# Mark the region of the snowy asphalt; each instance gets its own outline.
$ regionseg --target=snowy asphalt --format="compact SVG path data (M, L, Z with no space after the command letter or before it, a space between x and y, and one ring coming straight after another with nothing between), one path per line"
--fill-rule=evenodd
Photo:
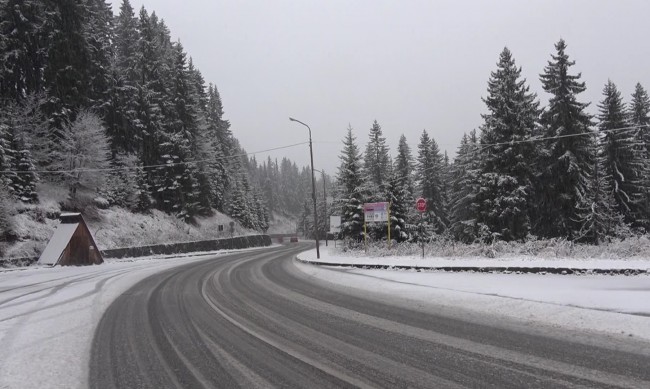
M490 320L459 311L449 315L433 303L424 305L388 298L334 285L309 276L296 268L294 256L308 246L302 244L219 257L170 269L146 278L115 300L105 313L96 331L92 346L89 382L92 388L300 387L305 388L332 387L499 387L555 388L562 387L650 387L650 353L648 345L585 334L556 332Z

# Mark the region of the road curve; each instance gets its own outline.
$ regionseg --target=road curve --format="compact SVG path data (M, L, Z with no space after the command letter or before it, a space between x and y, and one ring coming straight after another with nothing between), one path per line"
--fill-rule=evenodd
M380 301L353 289L340 290L328 283L313 279L296 269L293 257L307 246L299 245L222 256L161 272L143 280L117 299L105 313L95 333L91 352L89 383L92 388L259 388L282 387L292 388L347 387L423 388L490 387L500 388L625 387L650 388L650 353L647 348L610 347L612 342L570 342L567 338L542 335L538 331L484 324L472 319L438 314L429 307L422 309L387 299Z

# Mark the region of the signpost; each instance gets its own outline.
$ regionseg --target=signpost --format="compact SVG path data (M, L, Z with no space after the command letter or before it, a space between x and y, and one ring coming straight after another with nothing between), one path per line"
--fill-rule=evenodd
M420 228L421 232L422 248L422 258L424 258L424 221L423 216L426 211L427 207L426 199L422 198L418 198L416 201L416 208L419 213L420 211L421 217L421 221Z
M364 215L364 243L367 253L367 223L377 223L387 221L388 225L388 242L390 247L390 202L378 202L376 203L366 203L363 205Z
M341 216L330 216L330 228L329 232L333 234L334 238L335 246L336 248L336 240L340 232L341 228Z

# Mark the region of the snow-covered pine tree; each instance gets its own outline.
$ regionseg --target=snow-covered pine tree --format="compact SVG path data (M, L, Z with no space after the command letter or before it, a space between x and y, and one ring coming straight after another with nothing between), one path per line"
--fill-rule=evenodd
M124 153L136 153L141 152L142 140L142 123L138 121L138 107L143 108L138 104L139 90L139 84L143 83L144 77L139 59L144 58L139 48L140 40L138 28L138 21L129 0L123 0L121 5L119 14L115 17L114 26L114 38L113 47L114 55L110 67L108 91L105 120L113 154Z
M478 222L478 207L477 194L479 193L480 185L479 181L481 169L479 156L480 154L476 130L472 130L469 135L464 134L455 159L451 168L453 179L451 182L450 217L451 231L457 240L468 243L473 242L479 237Z
M167 105L163 100L166 96L167 91L162 79L169 75L165 72L167 68L165 54L160 48L159 35L157 31L157 18L149 15L143 6L140 11L138 22L138 29L140 36L137 53L138 73L137 95L134 110L136 134L138 145L137 155L141 166L149 166L158 164L163 154L160 149L161 143L170 141L162 138L165 116ZM147 169L143 171L146 175L146 185L139 186L141 190L149 188L155 206L160 209L165 209L165 204L157 194L165 190L163 181L165 176L164 167L155 169Z
M213 196L212 203L215 208L220 211L225 211L224 204L226 193L230 185L229 171L230 157L233 153L232 148L231 135L228 129L229 123L223 119L223 108L221 100L215 86L209 84L207 93L206 122L210 146L213 150L212 161L210 165L210 178Z
M17 237L15 230L15 226L11 209L11 205L9 202L10 196L7 189L0 180L0 242L7 242L15 240ZM1 245L0 247L0 256L3 255Z
M187 70L186 55L179 42L173 46L173 52L175 56L171 77L173 82L169 91L169 101L174 103L166 107L165 125L159 135L162 141L159 145L161 154L159 163L168 165L160 171L163 184L154 194L165 211L174 213L180 218L188 220L195 216L199 210L198 198L199 196L196 178L197 173L196 164L192 162L192 146L195 142L197 131L197 119L196 105L192 98L192 84Z
M521 68L517 67L509 49L505 47L500 56L496 71L492 72L488 84L488 95L484 100L488 110L487 114L483 115L484 121L480 142L483 147L481 158L482 163L481 190L478 198L480 206L478 222L484 224L489 230L494 238L506 240L524 240L530 231L529 209L534 172L529 161L535 156L535 146L530 142L533 131L539 119L539 104L534 93L530 93L525 79L521 79Z
M25 96L43 91L43 70L46 64L47 42L47 33L45 21L47 17L46 8L44 2L40 0L5 0L0 3L0 51L2 58L0 64L0 99L7 99L17 101L22 100Z
M414 162L410 147L405 136L401 134L398 145L397 155L395 159L393 171L394 171L394 178L400 181L401 185L405 187L407 198L412 201L415 191L414 186L414 179L413 175L414 167Z
M393 207L399 215L396 217L400 224L400 234L395 236L398 241L402 241L410 237L409 232L405 230L405 226L415 220L416 214L415 205L415 189L413 173L414 169L414 162L410 147L405 136L402 133L398 145L397 155L394 162L393 173L390 183L389 191L393 202ZM403 222L398 220L403 218Z
M368 190L370 196L369 200L375 202L386 201L387 182L390 175L391 169L388 148L379 123L375 119L369 133L369 139L364 156L364 164L366 175L366 181L369 186Z
M433 138L430 138L426 130L423 130L418 147L418 153L416 167L416 173L419 195L427 200L427 210L425 214L426 221L431 227L433 231L439 234L444 232L448 227L448 215L443 203L443 187L442 183L443 163L442 156L437 144Z
M594 146L590 132L591 118L585 111L589 104L577 101L577 95L585 91L585 83L580 81L581 74L570 74L570 68L575 64L566 53L566 43L561 39L555 46L557 52L548 63L540 77L544 90L551 95L548 106L542 116L542 124L545 129L544 137L550 138L544 145L547 155L538 159L539 180L545 184L540 189L539 203L537 205L540 216L535 232L545 237L563 237L574 239L581 226L575 220L579 220L577 210L585 200L594 163L592 150Z
M88 5L86 1L71 0L45 1L49 13L48 17L49 35L47 61L44 71L44 79L48 97L45 108L54 129L60 130L69 123L76 120L76 114L79 109L88 106L91 83L89 46L83 32L84 26L88 19ZM55 132L55 136L59 135Z
M638 127L635 133L636 141L638 145L637 151L644 162L643 170L639 174L643 188L643 198L636 219L637 224L645 228L646 231L650 231L650 98L647 92L640 83L637 83L632 98L629 108L629 125Z
M110 164L111 169L107 174L106 181L100 194L107 200L109 205L114 205L129 209L136 209L137 197L139 193L136 168L137 166L137 160L136 155L120 153L111 155Z
M11 162L10 155L11 157L13 151L9 150L8 133L9 128L6 124L0 123L0 173L0 182L0 186L6 186L9 181L9 175L8 171L10 170Z
M88 86L88 107L91 108L105 120L108 112L108 99L110 87L111 67L112 58L114 57L112 43L114 39L113 22L114 16L110 5L104 0L86 0L87 8L87 13L82 30L85 41L88 47L88 74L90 83Z
M253 192L253 202L255 207L256 225L258 230L264 233L268 230L269 226L269 217L268 210L261 195L260 190L256 188Z
M603 134L599 134L596 136L598 140L593 143L599 146L593 148L594 158L594 165L585 199L578 204L577 210L578 222L580 227L575 239L597 245L603 242L608 238L613 236L623 229L624 225L624 221L622 215L618 212L612 189L612 185L613 179L606 168L605 139Z
M273 161L269 156L263 166L262 188L262 192L267 205L269 215L272 219L273 212L278 211L277 206L279 202L278 193L278 180L276 164Z
M347 130L347 134L343 142L344 146L339 157L341 164L338 170L337 179L338 207L341 212L341 236L347 239L357 241L363 238L363 204L366 200L364 174L362 163L362 158L354 136L352 127L350 125Z
M10 169L12 173L8 175L9 180L8 187L10 192L16 199L26 203L34 203L38 202L38 195L36 189L36 184L38 180L38 176L35 172L34 162L29 149L30 147L26 140L25 135L16 131L15 127L9 127L7 134L9 137L7 143L12 154L11 159Z
M611 185L617 210L624 218L625 222L631 224L635 223L637 215L645 213L642 210L644 192L641 174L646 166L640 151L641 144L635 136L635 131L619 130L628 127L627 113L619 91L613 82L609 80L603 90L604 100L598 105L599 111L598 118L599 122L598 127L603 136L603 150L605 162L606 175L612 180Z
M409 190L407 185L404 184L404 180L393 169L393 174L389 181L387 190L390 207L390 216L391 240L395 240L401 242L408 240L410 236L409 232L406 227L410 217L409 210L413 208L412 194Z

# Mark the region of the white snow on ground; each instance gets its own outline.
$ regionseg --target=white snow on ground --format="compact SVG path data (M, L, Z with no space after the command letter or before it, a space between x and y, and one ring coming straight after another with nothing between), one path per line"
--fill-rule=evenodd
M308 265L298 262L297 266L304 272L332 283L420 302L434 302L450 308L459 307L483 314L500 315L515 319L581 331L595 331L615 335L633 336L650 341L650 276L566 275L458 273L432 271L396 270L369 270ZM340 256L321 246L321 262L377 264L411 264L423 266L451 266L446 259L434 258L421 259L392 257L368 258ZM480 260L481 265L474 265L479 259L456 259L457 266L498 266L502 261ZM613 262L600 260L580 260L582 268L613 268ZM302 253L298 256L301 260L316 261L316 249ZM650 261L638 263L624 261L627 267L650 268ZM521 260L508 260L508 266L523 266L533 261ZM553 266L562 267L567 266L565 261L552 260ZM484 265L486 261L495 263L490 265Z
M228 253L221 251L217 253L196 253L184 256L152 257L133 259L110 260L101 265L81 267L35 267L7 270L0 270L0 388L88 388L88 363L94 331L107 307L120 295L137 282L154 273L177 266Z

